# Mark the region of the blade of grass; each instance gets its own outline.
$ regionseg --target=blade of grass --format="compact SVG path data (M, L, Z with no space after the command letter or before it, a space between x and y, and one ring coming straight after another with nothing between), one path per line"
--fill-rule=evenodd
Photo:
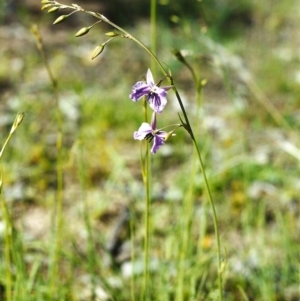
M92 233L92 229L88 207L86 194L87 190L86 185L86 178L87 180L84 161L84 151L83 146L81 142L79 142L79 177L81 189L81 196L83 204L83 215L88 236L87 238L88 242L88 269L91 276L91 301L96 300L96 275L97 263L96 256L97 256L96 252Z
M5 247L4 253L6 270L5 271L6 274L5 279L6 283L5 287L6 301L11 301L13 297L12 294L13 287L12 266L12 254L14 253L13 238L13 225L7 205L5 201L1 195L0 197L1 207L3 219L5 224L5 231L4 235ZM24 117L24 113L18 113L12 126L9 134L7 138L4 143L0 152L0 195L2 194L3 184L3 178L2 167L1 163L3 154L13 134L21 123Z
M63 196L63 168L62 145L62 140L63 136L62 129L63 123L61 111L59 105L59 97L58 92L57 81L54 76L49 64L44 48L43 44L42 37L38 29L37 25L31 25L31 31L35 39L37 48L40 53L42 60L48 74L54 97L55 105L55 110L57 126L56 146L57 154L56 170L57 180L57 185L56 196L53 214L54 220L55 218L53 233L54 237L54 241L50 257L51 257L49 271L49 297L52 298L55 296L59 295L59 286L57 285L59 280L59 271L60 251L62 243L62 238L63 216L62 212Z

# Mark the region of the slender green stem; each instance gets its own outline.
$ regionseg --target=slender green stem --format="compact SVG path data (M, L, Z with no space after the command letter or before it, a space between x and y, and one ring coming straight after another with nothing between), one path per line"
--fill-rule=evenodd
M151 207L151 181L152 177L151 168L151 157L149 149L149 144L147 143L145 156L146 156L145 166L146 174L145 184L146 192L146 201L145 224L145 265L144 290L145 294L143 300L149 300L150 298L149 291L150 293L150 285L151 287L149 276L149 262L150 260L149 255L151 235L150 231L151 221L151 217L150 213ZM156 38L157 40L156 32L156 0L151 0L150 8L151 30L151 52L156 55ZM156 63L150 55L151 61L151 68L154 75L156 74ZM145 99L144 102L144 112L145 116L144 119L146 123L148 121L147 110L147 104Z
M150 180L149 175L151 174L150 170L151 168L150 161L149 146L147 143L146 158L146 162L145 160L146 165L145 167L147 175L145 180L146 192L146 201L145 222L145 244L144 248L145 252L145 258L144 279L144 289L143 287L144 295L143 300L148 300L149 298L149 256L150 234L150 201L151 197L150 192Z
M191 226L192 228L193 216L194 198L195 178L197 173L198 165L194 162L198 160L198 155L195 149L193 149L193 153L191 163L192 164L191 169L190 178L189 176L190 183L187 195L184 201L183 206L182 212L184 212L183 219L183 230L182 247L180 256L179 271L179 275L177 291L177 300L179 301L184 299L184 280L187 276L185 270L185 262L189 255L190 248ZM179 60L181 62L186 66L191 73L196 89L196 116L198 117L200 108L201 100L201 87L200 83L199 78L193 68L178 51L174 51L174 53ZM205 225L201 224L201 233L198 239L201 241L205 232ZM197 137L199 133L199 122L195 132ZM195 298L194 293L190 298Z
M31 30L36 40L36 44L37 48L40 53L45 67L48 74L53 91L55 103L55 110L57 125L57 135L56 140L57 160L56 170L57 178L57 185L55 205L54 210L55 223L54 231L55 239L54 243L52 256L51 261L51 266L49 271L50 283L50 289L49 296L55 296L58 294L57 289L58 274L60 255L60 251L62 242L62 238L61 236L62 232L63 220L62 210L63 196L63 168L62 145L62 127L63 123L62 116L59 106L59 98L57 86L57 82L53 74L47 59L46 54L44 50L42 38L41 34L40 34L36 25L31 26Z
M143 287L142 300L147 300L149 296L149 258L150 224L150 209L151 191L150 187L151 173L151 165L149 148L149 144L147 142L146 144L145 161L144 159L142 169L143 171L143 182L145 187L146 195L145 199L146 203L145 210L145 227L144 250L144 278ZM147 106L145 98L143 101L144 118L147 123L147 114Z
M201 154L191 126L186 115L184 115L186 121L188 126L188 131L193 141L200 166L201 171L203 175L205 185L210 205L213 215L213 221L217 244L218 268L218 276L219 298L221 300L223 300L223 292L222 294L223 286L222 282L221 259L221 250L218 223L216 211L209 184L207 178ZM197 117L199 112L201 101L201 82L191 65L184 58L179 51L175 51L176 57L188 68L192 75L196 88L196 95L197 111L196 115ZM180 105L182 103L178 91L175 92ZM186 112L183 110L183 114ZM196 129L198 132L199 128ZM171 80L172 82L172 77ZM194 158L194 153L193 156Z
M218 277L219 297L220 301L224 300L223 299L223 292L222 294L223 286L222 282L221 259L221 248L219 232L217 217L216 211L209 184L207 178L202 158L198 145L196 140L191 126L187 115L182 102L179 94L177 90L175 90L175 93L182 109L182 112L187 123L187 129L192 139L197 153L201 171L203 176L206 189L209 201L213 216L214 229L216 237L217 246L218 268ZM173 85L173 81L171 77L171 81Z
M151 52L156 55L157 47L157 22L156 15L157 5L156 0L151 0L150 7L150 15L151 33ZM156 73L156 66L157 66L154 60L151 60L151 67L152 73L155 77Z
M191 230L193 218L194 208L194 200L193 196L194 192L194 178L196 174L197 170L197 165L193 163L191 173L191 180L187 194L183 201L182 212L182 222L181 220L182 227L182 231L179 261L177 289L176 301L181 301L185 299L184 294L184 286L188 279L190 280L189 275L186 270L186 262L189 257L191 248L190 249L191 237ZM193 157L195 156L193 153Z
M5 278L5 283L6 301L12 301L12 290L13 286L12 271L11 272L12 265L13 243L13 227L11 218L5 201L2 196L0 200L1 204L1 209L3 218L5 225L5 231L4 235L5 247L4 251L5 261L5 268L6 266L5 273L6 273ZM3 186L2 169L1 162L4 151L14 132L20 124L24 118L24 114L18 113L17 117L16 117L9 134L7 138L4 143L0 152L0 194L1 196Z
M12 276L11 265L12 267L11 261L12 261L11 257L12 233L12 226L7 206L2 196L1 198L1 207L4 223L5 221L5 231L4 235L5 247L4 253L5 259L5 289L6 299L7 301L11 301L12 299ZM1 179L2 177L2 171L1 173ZM1 181L2 183L2 178Z
M130 224L130 234L131 258L131 262L134 267L135 261L135 252L134 247L135 237L134 220L132 214L133 216L133 211L131 207L130 210L130 220L129 218ZM131 301L135 301L135 273L132 273L131 276L131 289L130 287L131 295Z
M86 184L86 177L84 156L83 143L79 140L79 176L81 191L81 196L83 204L83 216L87 232L87 241L88 263L88 269L91 276L91 301L97 300L96 299L96 255L97 257L93 238L92 229L89 212L88 207L86 192L87 191Z
M218 277L219 297L220 301L224 300L223 299L223 289L222 276L222 272L221 265L222 267L221 256L221 247L219 231L218 224L217 216L214 203L209 185L204 166L202 159L202 157L197 143L196 140L193 140L194 145L197 152L198 157L200 165L200 168L203 175L205 186L206 188L209 201L212 211L213 217L214 229L216 238L217 246L218 267Z

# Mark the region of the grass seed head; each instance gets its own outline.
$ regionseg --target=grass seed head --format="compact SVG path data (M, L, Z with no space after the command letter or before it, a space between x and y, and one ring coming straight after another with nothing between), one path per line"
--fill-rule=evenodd
M115 37L119 35L117 32L108 32L104 34L107 36L110 37Z
M44 5L43 5L41 9L42 10L44 10L52 6L53 5L49 3Z
M69 15L62 15L58 17L53 23L53 25L63 22L68 16Z
M75 37L80 37L85 35L90 31L91 27L84 27L80 29L75 35Z
M94 50L92 54L92 59L93 59L95 58L103 52L105 45L106 44L100 44L102 45L98 45Z
M59 7L57 6L55 6L51 8L48 10L48 14L49 13L55 12L59 10Z

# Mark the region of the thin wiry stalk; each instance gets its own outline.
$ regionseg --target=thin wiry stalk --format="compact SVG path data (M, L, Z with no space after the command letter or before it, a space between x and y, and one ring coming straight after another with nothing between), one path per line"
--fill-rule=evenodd
M143 300L148 300L149 298L149 260L150 232L150 212L151 196L150 179L149 177L151 173L150 170L151 167L150 160L149 144L147 143L146 157L145 168L147 175L145 179L146 193L146 201L145 222L145 248L144 246L145 252L145 264L144 273Z
M185 269L185 264L190 248L190 241L192 222L193 214L194 198L195 178L197 174L198 166L195 162L199 159L195 148L193 151L191 163L192 163L190 177L190 183L188 191L187 196L184 200L183 209L184 214L183 217L183 234L181 250L180 254L179 271L179 277L177 291L177 300L184 300L184 289ZM196 89L196 116L198 117L200 109L201 101L201 86L199 78L196 73L192 66L186 61L179 51L174 51L175 56L186 66L191 73ZM198 138L199 126L199 122L196 130L196 135ZM205 230L205 225L201 224L201 228ZM202 235L199 235L199 239L202 240ZM193 298L195 296L190 296Z
M144 250L144 278L142 294L142 300L147 300L149 296L149 262L150 228L150 215L151 193L151 187L150 183L151 179L151 161L149 149L149 143L146 142L146 147L145 158L144 163L142 167L143 171L143 181L145 188L146 194L145 199L146 203L145 210L145 227ZM144 98L143 102L144 118L146 123L148 118L146 101Z
M156 0L151 0L150 7L150 16L151 34L151 52L156 55L157 49L157 17L156 19L157 4ZM156 74L156 66L157 66L154 60L151 59L151 67L152 73L154 76L155 78Z
M12 299L13 282L12 267L12 258L13 251L12 247L13 243L13 227L11 218L8 210L7 205L3 197L0 197L1 206L2 214L5 225L5 230L4 237L5 245L4 254L6 267L5 272L5 292L7 301L11 301ZM10 140L13 134L22 121L24 117L24 113L18 113L17 117L16 117L9 134L7 138L4 143L0 152L0 194L1 196L3 185L2 167L1 164L2 158L4 151Z
M130 220L129 218L130 226L130 238L131 260L133 267L135 263L135 252L134 248L135 234L134 224L134 220L132 212L132 210L130 207ZM131 297L131 301L135 301L135 273L132 273L131 276L130 283L131 281L130 289Z
M214 203L211 192L210 188L206 174L205 169L200 151L191 126L189 122L188 118L185 112L185 110L183 110L183 114L187 122L188 130L192 140L193 140L194 146L196 150L200 167L204 180L204 182L206 189L209 201L213 216L214 229L216 237L217 246L218 268L218 277L219 297L220 301L224 300L223 299L223 292L222 294L223 288L222 273L221 268L222 264L221 259L221 246L219 232L217 216ZM175 92L180 105L184 108L179 94L177 90ZM171 82L173 85L173 81L171 77Z
M83 216L87 232L87 241L88 263L88 269L91 276L91 301L96 300L96 269L97 265L96 256L97 256L95 248L89 212L88 208L87 197L86 190L87 192L86 181L83 147L81 140L79 143L79 156L78 160L79 170L78 169L81 191L81 196L83 204Z
M2 196L1 198L1 208L3 219L5 223L4 241L5 243L4 255L5 261L5 291L6 299L7 301L11 301L12 299L12 290L13 284L11 266L12 266L11 262L12 262L11 256L12 236L12 225L7 206ZM0 188L2 191L2 169L1 172L1 181Z
M145 229L144 252L145 252L144 259L144 278L143 287L142 300L149 300L150 296L149 295L149 263L150 257L149 259L150 241L150 227L151 221L150 223L151 214L150 216L151 204L151 180L152 176L151 169L151 158L149 150L149 143L146 142L145 164L143 168L145 172L144 183L146 194L145 225ZM153 53L156 53L156 0L151 0L150 16L151 22L151 48ZM147 107L146 101L144 98L143 102L144 118L145 122L148 122ZM151 59L151 65L154 66L157 64ZM153 71L155 75L155 70L153 70Z
M223 289L222 270L221 249L219 230L217 216L214 203L211 192L207 177L205 172L205 168L203 163L201 154L197 143L196 140L193 140L194 145L197 152L198 157L200 165L200 168L203 175L204 181L206 188L209 201L213 216L214 229L216 238L217 246L218 267L218 279L219 297L220 301L224 300L223 299Z
M59 279L58 274L59 265L60 257L60 251L62 243L62 236L63 216L62 212L63 194L63 169L62 146L62 127L63 123L61 111L59 105L59 98L57 85L57 81L54 76L49 64L44 48L41 34L40 34L36 25L31 26L31 30L35 38L37 48L40 53L43 62L50 80L53 92L55 103L55 110L57 125L57 135L56 140L57 160L56 170L57 178L57 185L55 205L53 215L55 219L54 234L54 244L51 256L51 263L50 267L49 274L50 287L49 296L55 296L58 294L57 289L57 284Z

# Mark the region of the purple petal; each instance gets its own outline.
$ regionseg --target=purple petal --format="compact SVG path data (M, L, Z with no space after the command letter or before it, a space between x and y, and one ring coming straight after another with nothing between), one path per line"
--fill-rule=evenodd
M154 136L157 136L163 139L165 139L167 137L168 133L164 131L160 131L160 130L154 134L156 135Z
M137 140L141 140L145 139L146 135L153 132L153 130L151 126L147 123L143 122L145 123L142 123L142 124L138 130L139 131L135 131L133 137Z
M154 140L152 148L151 147L151 151L154 155L158 149L163 145L165 141L164 137L159 136L161 135L156 135L155 137L154 135Z
M151 88L145 82L139 81L132 87L132 93L130 95L130 100L131 98L134 102L135 101L139 100L142 96L150 94L149 93Z
M149 94L148 99L149 105L155 112L160 113L161 113L167 103L166 95L167 93L166 91L160 88L156 88L156 89L155 93L153 93Z
M146 81L149 86L153 86L154 84L154 79L152 73L150 69L148 69L146 77Z

